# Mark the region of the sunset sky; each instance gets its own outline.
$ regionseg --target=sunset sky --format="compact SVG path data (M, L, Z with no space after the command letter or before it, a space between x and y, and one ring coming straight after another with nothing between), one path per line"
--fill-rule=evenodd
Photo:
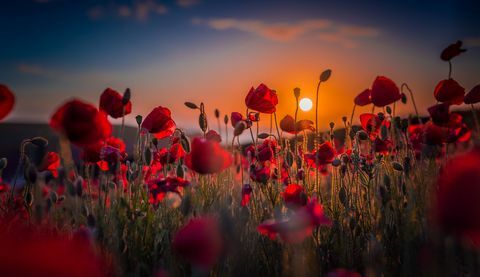
M320 89L320 121L326 128L331 120L340 125L342 115L350 115L354 96L369 86L377 75L386 75L399 84L407 82L417 95L417 104L423 109L434 103L433 90L437 82L447 77L449 65L438 58L442 49L458 39L463 40L468 52L453 60L453 77L468 90L480 82L480 1L409 1L400 1L396 4L370 1L229 1L190 0L164 1L157 0L137 1L19 0L2 2L0 10L0 82L8 85L17 95L17 105L7 121L25 121L46 122L56 107L72 97L78 97L96 104L102 91L108 86L121 92L128 87L132 89L133 111L127 120L132 125L136 114L146 115L153 108L160 105L170 108L179 127L189 128L197 123L196 113L184 107L183 101L204 102L212 118L214 108L219 108L222 113L245 110L244 99L250 87L264 83L279 93L279 118L295 110L293 87L301 87L303 97L313 98L319 74L329 67L333 72L331 79ZM314 119L314 111L300 113L300 118ZM406 114L413 111L410 104L399 108L400 113Z

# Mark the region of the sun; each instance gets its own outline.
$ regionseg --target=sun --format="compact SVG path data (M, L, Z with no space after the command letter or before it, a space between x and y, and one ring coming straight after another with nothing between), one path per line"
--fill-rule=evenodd
M310 111L312 108L313 104L311 99L307 98L302 98L299 102L299 106L302 111Z

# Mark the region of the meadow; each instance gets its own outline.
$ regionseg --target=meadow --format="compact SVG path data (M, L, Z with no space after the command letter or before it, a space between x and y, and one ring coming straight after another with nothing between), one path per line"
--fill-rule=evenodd
M185 109L190 109L193 121L198 121L199 136L189 138L181 126L177 126L168 107L158 106L147 115L131 115L134 94L128 89L121 93L108 87L100 96L98 105L74 98L54 109L49 124L60 140L55 150L44 136L26 137L18 143L18 162L13 164L5 158L0 160L0 175L7 167L14 173L8 182L0 180L0 275L5 276L408 276L480 276L480 159L478 114L475 105L480 102L480 85L466 89L451 77L454 57L467 54L459 41L444 49L440 56L450 70L432 91L437 102L426 110L419 110L415 104L415 91L406 83L398 84L386 76L379 76L352 101L352 113L343 117L343 126L320 126L319 122L298 118L298 113L277 119L276 106L280 100L270 85L261 84L246 91L244 111L216 111L211 115L205 112L208 103L185 102ZM134 116L137 124L132 145L124 145L125 125L113 133L110 118L122 118ZM0 120L6 117L15 106L15 93L5 85L0 85ZM322 93L322 86L336 73L327 69L320 74L313 109L318 113L318 95ZM396 115L398 105L410 105L414 113L403 117ZM300 88L294 88L289 100L298 108L302 93ZM371 106L371 113L355 114L355 107ZM460 113L452 111L460 105L472 110ZM73 158L72 151L81 152L78 158ZM268 132L260 132L260 126L267 126ZM361 126L351 124L358 118ZM464 119L470 112L472 121Z

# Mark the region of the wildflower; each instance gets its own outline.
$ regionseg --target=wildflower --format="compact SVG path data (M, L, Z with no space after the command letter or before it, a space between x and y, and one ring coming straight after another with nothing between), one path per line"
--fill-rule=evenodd
M196 137L193 139L191 147L191 152L185 156L185 162L188 167L196 172L200 174L207 174L218 173L224 170L230 166L232 162L232 158L229 152L222 148L218 142Z
M60 159L59 155L55 152L48 152L44 157L41 164L38 169L40 170L38 171L50 171L55 178L58 177L58 169L60 166Z
M158 140L169 136L173 134L176 128L176 124L171 117L171 113L169 109L161 106L158 106L151 111L143 121L141 125L142 129L144 129L155 136Z
M467 104L472 104L479 103L480 101L480 84L478 85L477 85L473 88L470 91L470 92L465 95L464 99L464 103Z
M183 188L184 188L190 185L190 182L179 177L167 177L165 178L161 178L153 180L148 183L149 195L149 201L151 204L158 205L158 203L162 201L169 192L175 193L181 196Z
M276 141L271 139L265 139L262 144L261 144L257 147L257 151L258 161L262 162L269 161L273 162L275 159L275 154L277 153L278 149L278 145ZM247 155L250 151L251 157L257 158L255 155L255 149L254 145L250 145L246 150Z
M286 206L294 208L304 206L307 204L307 196L302 186L301 186L297 184L289 184L282 193L282 196L286 205Z
M442 60L447 61L449 61L453 58L459 55L464 52L466 52L466 49L462 49L462 41L458 41L455 43L451 44L442 51L441 56L440 56Z
M98 111L96 107L77 99L74 99L64 104L57 109L50 120L50 126L55 130L66 136L72 143L78 146L83 147L92 145L109 137L112 131L112 126L108 121L105 113L101 111Z
M368 113L365 113L360 115L360 120L362 127L369 135L370 139L374 140L378 135L380 131L382 126L384 126L388 128L390 127L390 121L386 120L384 116L381 112L377 115Z
M368 105L372 103L371 96L371 90L369 89L365 89L364 91L357 95L354 99L354 101L355 105L360 106L364 106Z
M232 112L231 115L231 120L232 127L234 127L235 128L238 122L243 121L246 123L246 128L247 128L251 127L252 123L251 121L244 117L241 113L237 112Z
M0 84L0 120L4 119L12 110L14 106L15 102L15 97L13 93L6 85Z
M319 146L316 152L311 154L304 154L305 158L310 165L315 165L319 167L324 165L329 164L334 160L336 153L330 142L325 142Z
M285 132L292 134L298 133L305 130L309 130L314 131L315 129L313 126L314 123L310 120L303 120L297 121L295 124L295 121L293 117L289 115L286 115L280 122L280 129Z
M118 161L123 159L126 155L126 146L122 139L111 136L104 141L100 141L93 145L84 148L82 153L82 157L84 161L90 163L94 163L98 162L102 159L108 163L114 163Z
M186 155L186 153L181 144L181 143L176 142L178 143L173 143L169 149L163 148L159 150L159 151L155 153L155 161L157 161L164 165L168 163L175 163Z
M132 109L132 104L129 100L124 106L123 101L123 96L119 93L111 88L107 88L101 95L99 108L104 111L109 115L114 118L119 118L125 115L130 114Z
M245 103L248 108L262 113L271 114L276 111L276 105L278 104L278 100L277 95L275 91L270 89L264 84L262 83L255 89L252 87L247 95L245 99Z
M461 86L453 79L446 79L439 82L436 86L434 92L435 99L440 102L447 103L451 105L459 105L463 103L464 99L465 89Z
M480 247L480 207L477 202L480 196L480 149L477 148L465 154L454 158L449 161L440 175L437 180L438 191L435 206L434 217L435 221L438 225L445 233L453 235L461 239L471 240L476 247Z
M206 139L209 140L215 141L219 143L222 141L221 137L216 131L212 130L211 130L206 133Z
M390 79L386 77L382 76L378 76L374 81L371 90L371 101L375 106L379 107L383 107L387 105L391 104L401 99L402 97L398 88L396 84Z
M374 150L377 154L378 153L385 155L386 155L390 152L392 147L392 143L391 141L387 139L383 140L381 138L377 137L376 137L374 141L374 146L373 144Z
M173 239L172 246L175 252L194 265L203 268L208 269L215 265L222 251L223 245L221 238L220 226L216 218L210 217L197 217L189 220L183 227L178 230Z
M253 165L250 170L250 177L253 181L265 184L267 183L271 176L271 173L270 166L266 165L266 163L260 163L259 165L255 166Z

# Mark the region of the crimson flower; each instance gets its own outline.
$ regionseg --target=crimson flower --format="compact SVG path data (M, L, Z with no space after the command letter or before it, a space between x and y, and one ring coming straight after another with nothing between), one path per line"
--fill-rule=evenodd
M167 164L168 163L174 163L185 156L187 154L186 153L181 144L177 142L171 145L170 149L163 148L159 150L159 151L155 153L155 160L159 162L163 165Z
M162 201L168 192L177 193L175 194L181 195L182 189L190 185L190 182L179 177L168 177L166 178L161 178L153 180L148 183L149 201L151 204L158 205L158 203Z
M267 183L271 176L271 171L269 166L261 163L262 164L260 164L256 166L252 166L250 170L250 177L253 181L265 184Z
M295 121L293 117L289 115L286 115L280 122L280 128L281 130L286 132L292 134L298 133L305 130L309 130L314 131L315 129L313 126L314 123L310 120L300 120L295 123Z
M464 99L465 89L461 86L453 79L446 79L439 82L436 86L434 92L435 99L440 102L447 103L453 105L459 105L463 103Z
M467 104L472 104L479 103L480 101L480 84L478 85L477 85L473 88L470 91L470 92L465 95L464 99L464 103Z
M450 104L446 103L442 103L434 105L428 108L428 111L431 117L433 122L438 125L442 126L449 123L450 118L450 114L449 107L450 109Z
M250 153L251 157L256 159L258 157L258 161L262 162L269 161L274 161L275 159L275 154L277 153L278 147L276 140L269 139L265 139L257 148L257 156L255 156L255 146L251 145L245 150L247 154Z
M307 196L305 192L303 187L297 184L289 184L282 193L282 196L287 207L293 207L293 208L305 206L307 203Z
M38 169L40 171L50 171L55 178L58 177L58 169L60 166L60 159L59 155L55 152L49 152L44 156L43 160Z
M194 265L197 266L208 269L215 265L222 251L223 245L219 222L214 217L199 217L191 219L175 234L172 245L175 252Z
M248 108L262 113L271 114L276 111L276 105L278 104L278 100L277 95L275 91L270 89L264 84L262 83L255 89L252 87L247 95L245 99L245 103Z
M388 128L390 127L390 121L385 120L385 117L382 112L377 115L368 113L365 113L360 115L360 120L362 127L369 135L372 140L376 138L378 135L383 125Z
M215 141L219 143L221 143L222 140L220 135L214 130L209 130L206 134L206 139L209 140Z
M369 89L365 89L364 91L357 95L354 99L354 101L355 105L360 106L364 106L368 105L372 103L371 96L371 90Z
M458 41L455 43L451 44L442 51L441 56L440 56L442 60L447 61L448 61L464 52L466 52L466 49L462 49L462 41Z
M109 115L114 118L119 118L125 115L130 114L132 109L132 104L129 100L124 106L123 101L123 96L118 92L108 87L101 95L100 100L100 106L99 104L100 110L104 111Z
M84 161L90 163L94 163L98 162L103 159L108 162L113 163L123 159L126 155L126 148L125 144L122 139L111 136L104 141L100 141L95 144L89 146L84 148L82 153L82 157Z
M315 166L319 167L330 163L334 160L336 153L330 142L327 141L319 146L316 152L311 154L304 154L305 158L309 164Z
M480 149L477 148L467 153L456 157L449 161L437 179L437 184L438 188L434 214L434 218L439 227L446 233L451 234L461 239L464 239L474 243L476 247L480 247L480 207L477 202L480 197Z
M386 77L382 76L378 76L374 81L371 90L370 98L371 96L371 101L375 106L379 107L383 107L387 105L391 104L401 99L402 96L396 84L390 79Z
M244 184L242 188L241 195L242 195L241 206L243 207L247 206L250 200L252 191L252 186L251 188L250 184Z
M147 116L142 123L141 127L146 130L150 133L154 135L157 139L161 139L169 136L173 134L176 128L176 124L171 117L171 113L169 109L161 106L158 106L151 111Z
M218 173L224 170L230 166L232 162L232 158L229 152L222 148L218 142L197 137L193 139L191 146L191 152L185 156L185 162L188 167L196 172L200 174L209 174Z
M0 84L0 120L4 119L12 110L14 106L15 102L15 97L13 93L6 85Z
M387 155L390 151L392 147L392 143L389 139L383 140L377 136L374 141L373 147L375 152L378 153L385 155Z
M107 115L103 111L98 111L96 107L77 99L74 99L64 104L57 109L50 120L50 126L55 130L66 136L73 144L82 147L90 146L109 137L112 131L112 127L107 119Z

